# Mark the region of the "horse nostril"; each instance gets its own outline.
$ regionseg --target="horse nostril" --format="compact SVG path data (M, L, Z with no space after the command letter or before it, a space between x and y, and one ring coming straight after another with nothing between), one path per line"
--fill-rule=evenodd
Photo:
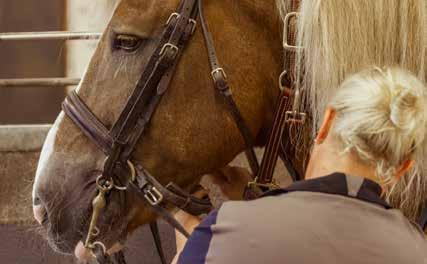
M39 197L34 197L33 201L33 205L36 206L40 205L41 203L41 201Z
M48 221L47 212L46 208L42 205L41 200L37 197L35 197L33 201L33 211L34 217L39 224L42 225L46 223Z

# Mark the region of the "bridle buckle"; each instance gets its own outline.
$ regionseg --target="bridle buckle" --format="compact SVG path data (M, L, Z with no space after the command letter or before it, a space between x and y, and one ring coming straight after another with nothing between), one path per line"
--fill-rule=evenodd
M193 35L196 29L197 25L197 21L194 19L189 19L189 24L193 25L192 26L191 33L191 35Z
M177 19L180 17L180 14L177 13L175 12L171 14L168 19L166 23L165 24L166 26L170 24L170 23L174 18Z
M225 81L227 78L227 76L223 68L218 68L214 69L211 73L211 75L215 82L217 81L216 74L219 73L221 74Z
M159 205L163 200L164 196L163 195L156 187L152 186L150 186L148 190L145 190L144 198L151 204L149 205L155 206Z
M165 54L166 50L170 50L169 49L173 52L173 59L178 54L179 48L177 46L170 43L166 43L162 48L159 54L159 56L163 56Z
M305 123L307 116L307 114L303 112L295 111L287 111L285 114L285 122L294 123L296 123L302 125Z
M304 48L303 47L294 45L288 43L288 33L290 25L290 19L293 17L297 18L299 14L298 12L290 12L285 16L284 23L284 27L283 44L283 48L286 50L293 51L295 52L300 50Z

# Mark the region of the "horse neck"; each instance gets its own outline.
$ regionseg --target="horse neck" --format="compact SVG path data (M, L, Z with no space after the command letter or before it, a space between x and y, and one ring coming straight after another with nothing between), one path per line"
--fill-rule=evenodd
M238 5L239 9L246 15L250 17L253 22L254 27L258 27L257 31L264 33L260 37L267 39L269 43L269 51L272 55L272 68L271 66L268 82L264 88L266 91L266 104L263 125L257 136L257 144L264 145L268 136L268 132L272 124L274 111L274 107L279 97L278 78L283 69L283 64L284 60L283 55L282 39L283 29L283 23L276 5L276 0L265 0L261 1L255 0L233 0L234 4ZM267 51L263 50L259 52L263 52L267 55ZM262 89L261 87L257 87L258 89Z

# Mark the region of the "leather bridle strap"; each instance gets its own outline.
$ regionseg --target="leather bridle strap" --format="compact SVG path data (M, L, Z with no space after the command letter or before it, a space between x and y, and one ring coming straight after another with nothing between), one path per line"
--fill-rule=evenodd
M239 130L244 140L246 148L245 153L252 171L252 175L256 175L258 172L259 166L257 158L253 149L254 141L252 134L240 112L239 109L232 96L232 92L227 81L227 76L224 70L221 66L218 59L212 36L208 28L203 10L203 0L198 0L199 15L208 54L211 70L211 74L216 88L224 98L227 107Z
M113 139L110 137L109 132L106 128L79 97L74 89L68 96L62 104L62 108L66 115L79 127L82 132L104 152L107 156L111 151L113 143Z
M295 167L286 155L286 151L283 148L282 140L290 135L290 128L294 125L301 125L305 121L295 118L298 114L305 117L305 114L296 113L292 105L292 101L300 100L295 95L296 80L294 71L296 54L294 49L288 49L284 44L285 65L285 69L279 77L279 85L281 92L279 96L279 100L275 109L274 117L272 127L270 131L259 171L254 181L250 182L245 189L244 195L245 199L253 199L258 197L263 192L280 187L274 181L273 177L278 158L280 156L290 175L294 181L302 179ZM293 43L296 41L296 30L290 25L286 23L284 24L286 34L285 39ZM300 0L290 0L289 14L295 14L299 7Z
M163 203L162 199L160 199L154 203L151 201L149 202L151 208L155 213L169 224L186 237L190 237L188 233L185 229L171 214L168 210L163 207ZM151 196L152 194L153 186L142 176L137 178L137 183L130 183L128 188L139 196L142 200L147 200L147 196Z
M162 97L169 87L173 77L173 75L180 60L182 56L185 45L189 40L195 29L193 25L189 25L186 29L177 47L178 47L180 51L177 56L173 65L165 72L156 89L155 93L148 103L143 111L144 114L140 115L134 128L131 132L131 134L128 139L126 147L123 151L122 159L128 159L132 154L140 138L144 132L152 117ZM197 9L195 8L192 13L190 20L197 15Z
M139 193L144 195L148 192L152 192L150 195L154 193L155 196L161 196L154 198L158 198L157 201L153 201L153 199L149 199L149 202L157 203L166 206L166 204L170 204L192 215L200 215L208 212L212 209L212 205L208 199L200 199L188 193L175 184L174 183L170 183L165 186L161 183L146 170L141 166L137 164L136 168L136 180L133 184L137 185L140 191ZM148 200L145 196L143 200Z
M154 53L151 60L155 62L152 69L147 67L136 87L135 91L129 99L125 107L111 131L111 136L118 142L127 142L129 136L135 132L135 126L140 118L148 118L143 115L147 104L150 100L157 92L157 88L162 79L165 75L167 71L177 61L180 51L179 46L184 47L191 34L193 26L189 23L192 12L196 7L195 0L186 0L184 3L182 12L175 18L176 24L171 34L166 43L162 43Z
M294 67L295 65L296 51L285 50L285 70L279 78L279 86L281 87L281 91L274 115L273 123L266 146L259 172L254 182L250 183L246 192L249 195L255 192L254 191L250 191L252 187L260 187L263 189L269 189L277 187L273 181L273 176L277 161L280 154L290 175L294 181L301 179L296 169L286 156L286 154L280 152L282 145L283 138L289 135L289 127L292 126L294 121L286 116L292 106L292 99L294 99L294 90L296 83ZM284 32L287 32L287 39L294 43L296 39L296 33L292 26L284 24L284 27L290 27ZM289 12L295 12L298 10L300 0L291 0Z

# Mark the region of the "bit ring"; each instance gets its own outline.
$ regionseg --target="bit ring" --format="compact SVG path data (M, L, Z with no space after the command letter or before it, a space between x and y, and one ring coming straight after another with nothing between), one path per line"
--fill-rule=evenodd
M135 167L132 162L128 160L127 163L129 170L131 174L130 181L128 182L134 182L136 178L136 172ZM125 191L127 190L127 186L120 186L114 185L114 188L120 191Z
M102 249L104 256L107 252L106 246L101 242L97 241L95 242L91 244L90 244L89 248L91 251L92 256L95 258L96 258L96 256L94 252L93 251L97 245L98 246Z
M96 183L98 190L103 191L110 191L114 186L114 182L111 180L113 179L105 181L104 185L99 182L103 179L103 175L99 175L96 180Z

